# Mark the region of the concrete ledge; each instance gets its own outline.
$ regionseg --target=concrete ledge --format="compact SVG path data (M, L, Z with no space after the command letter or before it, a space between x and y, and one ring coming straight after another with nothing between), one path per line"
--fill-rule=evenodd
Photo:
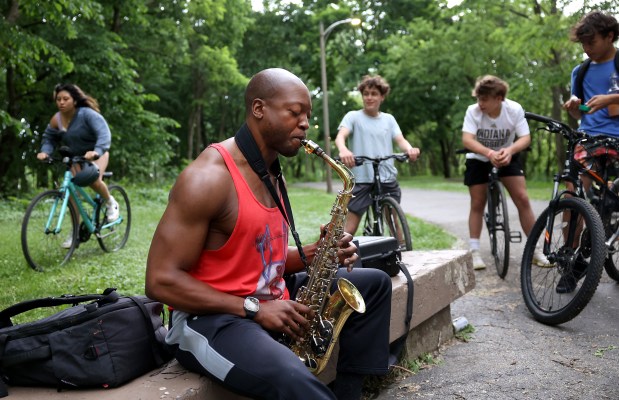
M475 288L475 280L470 252L462 250L442 250L440 251L411 251L402 254L402 262L406 264L414 282L413 316L406 344L405 357L412 359L434 350L453 337L452 318L450 311L450 303ZM233 394L209 379L187 371L173 361L162 368L134 380L119 388L56 392L53 388L33 388L9 387L9 396L12 400L27 399L66 400L108 400L131 399L149 400L153 399L202 400L246 400L247 398ZM405 276L401 273L392 278L393 289L390 340L394 341L405 333L404 319L406 314L407 294L407 285ZM336 357L332 357L327 368L319 377L324 382L329 382L334 378Z

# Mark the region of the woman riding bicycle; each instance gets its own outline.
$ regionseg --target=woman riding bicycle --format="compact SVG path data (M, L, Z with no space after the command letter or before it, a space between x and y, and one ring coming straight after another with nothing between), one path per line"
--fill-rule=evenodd
M519 158L519 153L529 147L531 141L529 128L521 105L506 98L509 86L506 82L492 75L487 75L477 79L472 95L477 98L477 102L468 107L464 118L462 140L464 147L470 151L466 156L466 165L464 184L469 187L471 202L469 217L470 248L472 253L474 269L485 269L485 264L479 253L481 235L489 174L493 166L498 167L498 175L517 208L522 229L528 235L535 222L535 217L527 194L524 173ZM547 261L541 250L536 250L534 262L545 266Z
M348 212L344 231L354 235L357 230L361 217L371 204L370 194L373 182L373 173L372 166L368 164L355 166L355 154L370 157L381 157L393 154L393 141L397 143L401 150L407 153L411 161L415 161L420 153L419 148L414 148L403 135L401 129L392 115L380 111L380 107L390 90L389 84L380 75L364 77L358 88L363 100L363 109L348 112L340 124L335 143L339 151L339 157L344 164L352 169L356 180L356 184L353 190L353 196L348 205ZM401 191L397 180L397 170L393 164L393 160L387 160L381 167L379 172L384 191L388 193L400 203L401 197ZM346 145L346 140L350 136L350 150Z
M43 134L41 150L37 155L38 160L46 160L49 156L60 143L67 145L74 155L83 155L86 159L93 162L99 169L99 178L89 185L97 193L106 201L108 222L119 219L119 210L118 203L110 194L107 187L102 178L109 162L109 150L111 143L111 133L107 123L100 113L98 104L96 100L82 91L76 84L60 84L55 87L53 96L59 111L51 119L49 124ZM80 166L75 166L73 172L75 176L80 170ZM70 246L67 242L63 247Z

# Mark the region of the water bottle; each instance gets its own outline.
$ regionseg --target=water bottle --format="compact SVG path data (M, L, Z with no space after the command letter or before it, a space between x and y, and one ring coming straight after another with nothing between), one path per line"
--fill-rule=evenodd
M619 94L619 75L615 70L610 78L610 86L607 94ZM610 104L608 107L608 113L610 117L615 117L619 116L619 104Z

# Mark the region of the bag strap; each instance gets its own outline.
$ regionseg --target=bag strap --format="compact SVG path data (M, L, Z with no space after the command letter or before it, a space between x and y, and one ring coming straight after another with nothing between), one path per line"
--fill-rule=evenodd
M588 58L582 62L576 76L574 84L573 92L579 99L584 100L583 95L584 97L584 93L583 84L585 75L591 63L591 59ZM614 60L615 69L619 74L619 51L616 50Z
M82 295L77 296L68 294L62 295L58 297L52 297L30 300L18 303L5 309L0 312L0 329L13 326L11 318L22 313L38 308L45 307L51 307L68 304L76 305L83 302L95 300L100 305L116 302L120 295L116 292L116 288L108 288L102 294ZM46 346L35 351L20 355L14 360L8 360L3 356L3 366L6 367L7 363L18 363L21 358L25 357L39 359L44 359L49 357L51 350ZM0 377L0 398L8 397L8 388L5 382ZM8 339L8 335L0 335L0 355L2 355Z
M59 306L60 305L70 304L74 306L80 303L94 300L101 305L115 302L119 297L116 288L108 288L101 294L94 294L78 295L64 294L58 297L52 297L29 300L18 303L0 311L0 329L13 326L11 318L25 312L38 308Z
M413 280L408 269L407 265L400 261L398 261L399 266L407 280L407 303L405 321L405 333L399 338L390 344L390 348L389 365L395 365L399 358L402 351L410 330L410 323L412 319L413 309L414 287Z
M587 59L581 63L578 71L576 76L573 91L575 96L582 100L584 94L583 89L583 85L584 77L591 63L591 59Z
M251 132L246 124L243 124L234 137L236 143L240 150L247 160L252 169L260 178L266 186L277 205L281 213L289 226L303 264L307 267L307 260L303 250L299 236L295 228L294 220L287 192L283 178L279 159L276 159L270 167L271 171L276 175L280 191L285 207L285 212L280 199L272 182L264 160L260 152Z
M133 296L126 296L130 299L137 305L141 312L144 318L143 320L145 323L148 336L149 336L151 347L153 357L157 366L161 365L165 362L162 357L157 346L158 344L155 334L150 314L145 305L137 298Z

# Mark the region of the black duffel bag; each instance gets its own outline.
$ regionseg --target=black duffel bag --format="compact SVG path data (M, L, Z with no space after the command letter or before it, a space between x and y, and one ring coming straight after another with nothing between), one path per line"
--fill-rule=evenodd
M0 397L7 395L7 389L3 382L11 386L46 386L59 388L111 388L119 386L162 365L171 358L164 341L167 330L164 325L162 304L143 296L120 296L113 287L105 290L103 294L85 295L69 295L31 300L16 304L0 312ZM57 306L65 304L74 305L48 317L32 322L14 325L10 318L36 308Z

